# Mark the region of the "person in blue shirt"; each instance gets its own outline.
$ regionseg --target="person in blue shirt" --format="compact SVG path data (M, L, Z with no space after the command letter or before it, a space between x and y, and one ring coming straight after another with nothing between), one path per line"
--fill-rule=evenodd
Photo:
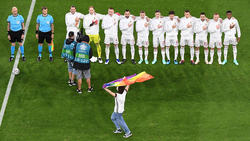
M18 9L15 7L13 7L12 10L12 15L8 16L7 23L8 21L7 31L8 29L8 38L11 43L11 58L10 56L9 61L13 61L14 59L15 50L15 46L16 42L18 42L20 49L22 57L22 60L25 61L26 59L24 55L24 47L22 42L24 37L25 28L24 23L24 18L20 15L18 13Z
M71 30L68 34L69 39L68 37L64 42L64 45L62 51L61 57L62 57L63 59L64 57L67 62L68 66L68 72L69 76L68 85L70 86L74 86L77 84L74 81L75 76L76 72L74 68L73 69L74 59L74 54L77 43L78 42L74 41L75 38L73 30L72 32Z
M38 40L38 50L39 54L37 60L40 61L41 61L42 57L42 50L44 41L45 39L48 44L49 56L49 60L52 61L53 61L52 52L52 41L54 37L54 21L52 16L48 14L48 9L45 7L43 7L42 10L42 14L38 15L37 19L36 30L36 37Z

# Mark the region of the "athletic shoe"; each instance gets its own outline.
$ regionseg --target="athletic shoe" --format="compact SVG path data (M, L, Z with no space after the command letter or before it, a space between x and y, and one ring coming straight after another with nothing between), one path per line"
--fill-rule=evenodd
M82 90L79 90L77 87L77 90L76 90L78 94L82 94Z
M67 83L70 84L71 82L70 78Z
M77 85L76 82L72 81L74 82L71 82L72 87L73 86L76 86Z
M92 93L94 89L93 88L93 87L89 88L86 90L90 93L91 91Z
M118 59L116 59L117 64L121 64L120 60Z
M123 137L126 138L128 138L133 135L132 134L131 132L129 133L124 135Z
M198 60L197 59L195 63L196 65L199 64L200 61Z
M178 63L178 61L176 60L174 60L174 64L177 65Z
M158 60L153 60L152 64L155 64L157 61Z
M26 59L24 55L22 58L22 61L26 61Z
M208 60L205 60L205 64L209 64Z
M169 65L170 64L170 60L167 60L166 64Z
M186 61L182 60L178 63L180 64L184 64L185 62Z
M210 60L208 64L213 64L213 60Z
M143 60L141 60L137 63L139 64L142 64Z
M133 58L131 61L132 64L136 64L136 62Z
M49 57L49 61L52 62L53 61L53 57Z
M118 134L122 133L122 130L120 129L115 129L117 130L113 131L114 134Z
M222 65L220 64L222 64L221 60L218 60L218 64Z
M121 64L125 64L126 60L127 59L122 59L122 60Z
M65 57L64 61L66 64L68 62L66 58Z
M192 60L190 61L193 66L195 64L194 60Z
M224 60L222 63L222 65L225 65L227 62L227 60Z
M9 59L9 63L10 62L14 60L14 57L10 57Z
M101 58L98 58L98 61L101 65L103 62Z
M43 59L39 56L38 55L37 60L38 62L42 60Z
M168 63L164 60L162 60L162 62L164 65Z
M105 64L109 64L109 59L106 59Z
M235 61L234 59L233 63L238 66L239 64L236 59Z
M149 64L148 60L145 60L145 64Z

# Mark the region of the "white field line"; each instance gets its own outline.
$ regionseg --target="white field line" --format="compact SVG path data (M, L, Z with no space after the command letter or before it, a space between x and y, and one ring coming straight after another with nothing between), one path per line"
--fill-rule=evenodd
M19 48L15 59L15 60L13 68L11 74L8 85L6 91L4 99L2 105L0 113L0 128L2 124L2 122L4 115L8 100L11 90L12 86L14 81L15 75L13 72L18 66L18 65L20 58L20 50ZM25 33L23 41L23 45L24 44L28 30L29 26L32 16L36 1L37 0L32 0L32 3L31 3L28 15L25 26Z

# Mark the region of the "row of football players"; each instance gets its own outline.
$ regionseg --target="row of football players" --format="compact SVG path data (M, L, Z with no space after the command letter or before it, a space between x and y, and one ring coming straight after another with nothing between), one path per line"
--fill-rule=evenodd
M205 62L207 64L213 64L214 48L217 47L218 61L219 64L223 64L227 63L227 57L228 47L231 43L233 45L234 63L238 65L236 58L237 54L237 50L236 46L240 39L241 34L239 25L237 19L233 17L231 11L226 11L227 18L223 21L217 12L213 15L213 19L209 20L204 13L200 13L200 18L191 17L190 11L186 10L183 17L179 19L175 14L173 10L169 12L169 16L165 17L162 16L159 10L155 10L155 17L151 19L147 17L145 12L141 10L139 18L131 15L129 10L125 10L124 16L114 12L113 8L108 8L108 15L97 14L93 6L89 6L89 14L86 15L76 12L76 8L72 6L69 13L66 14L65 19L67 27L67 31L74 31L76 34L79 30L80 19L83 18L83 26L85 29L86 34L90 36L90 40L94 42L97 46L98 58L99 63L102 63L99 30L99 26L100 20L103 20L101 25L104 30L105 36L104 42L106 45L105 51L106 55L106 59L105 64L109 64L110 44L114 44L116 59L117 64L126 63L126 45L129 44L131 53L131 60L134 65L135 63L134 56L135 52L134 43L135 45L133 29L134 31L134 23L136 22L137 41L137 45L139 49L139 54L140 58L139 65L143 62L143 48L144 46L145 62L148 65L148 50L149 42L148 37L150 29L153 33L154 60L152 62L154 65L157 61L157 56L158 50L157 48L160 44L163 64L170 64L170 55L169 50L170 46L174 46L175 49L174 54L174 64L178 64L177 60L178 54L178 31L181 30L180 49L181 60L180 63L184 64L184 48L187 44L190 48L191 64L197 64L200 62L199 57L199 47L204 46ZM118 46L119 42L118 37L118 22L120 21L119 27L122 33L121 39L123 60L119 62L119 50ZM222 33L223 32L225 33L224 46L224 62L221 61ZM209 53L208 46L210 47L210 61L208 61L208 57ZM209 45L207 38L209 32L210 34L210 40ZM196 56L196 60L194 63L194 53ZM236 30L238 37L236 40ZM194 33L196 33L195 40L194 39ZM167 57L167 61L165 61L165 56Z

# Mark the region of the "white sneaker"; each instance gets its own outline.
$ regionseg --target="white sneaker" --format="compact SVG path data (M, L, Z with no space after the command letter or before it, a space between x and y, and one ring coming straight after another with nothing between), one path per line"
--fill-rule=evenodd
M195 64L199 64L200 61L197 59L195 63Z
M128 138L133 135L132 134L131 132L129 133L124 135L123 137L126 138Z
M209 64L208 60L205 60L205 63L208 64Z
M220 64L222 64L221 60L218 60L218 64L222 65Z
M207 64L213 64L213 60L209 60L211 61Z

